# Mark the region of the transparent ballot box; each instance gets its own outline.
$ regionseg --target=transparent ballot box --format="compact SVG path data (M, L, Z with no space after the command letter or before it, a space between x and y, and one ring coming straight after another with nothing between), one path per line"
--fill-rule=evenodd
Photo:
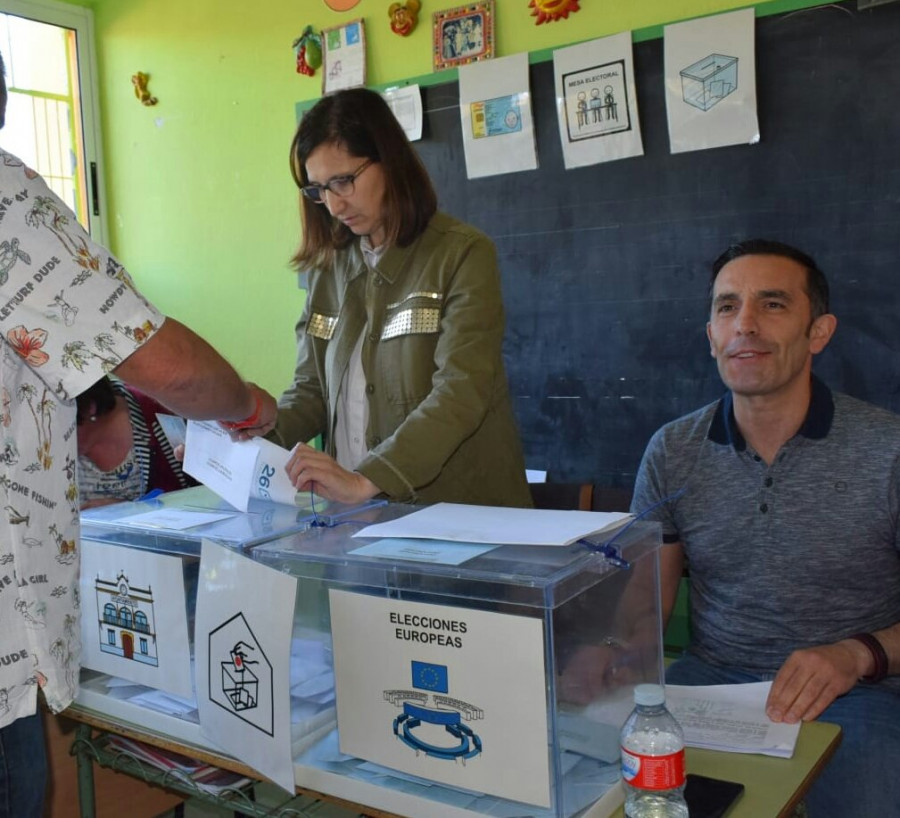
M308 495L298 494L295 507L251 498L246 514L240 512L205 486L204 485L162 494L152 500L127 502L87 509L81 513L82 536L95 540L165 553L199 556L202 539L209 539L230 547L242 549L288 534L305 530L317 517L328 524L360 507L339 504L316 498L314 506ZM371 506L384 505L384 501L372 501Z
M314 512L311 506L287 506L251 499L248 512L240 513L203 486L161 495L152 501L119 503L83 511L81 532L82 686L77 703L195 744L216 749L201 735L195 692L193 641L201 546L205 538L242 554L258 543L304 530L316 521L331 525L355 508L317 499ZM334 724L334 704L327 702L300 703L292 712L292 746L297 750L322 728ZM313 635L313 639L324 641L327 635Z
M682 90L682 97L685 102L703 111L707 111L738 88L738 57L713 53L680 71Z
M548 818L610 814L621 802L618 733L632 706L634 685L662 680L658 568L659 526L640 522L620 531L605 556L581 544L560 547L437 545L354 537L359 525L315 527L253 547L249 557L298 579L293 632L317 635L328 643L325 655L333 662L337 723L293 757L297 785L389 812L419 818L463 818L482 815ZM391 505L350 515L353 522L381 522L416 509Z

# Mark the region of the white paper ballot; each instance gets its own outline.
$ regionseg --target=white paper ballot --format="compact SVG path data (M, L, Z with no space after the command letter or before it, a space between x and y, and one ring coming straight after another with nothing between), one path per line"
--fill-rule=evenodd
M742 684L698 686L666 685L667 705L684 730L685 742L688 746L742 753L755 753L787 758L792 757L802 724L774 723L765 714L765 706L772 682Z
M186 422L184 418L174 415L157 413L156 418L160 425L169 443L173 449L180 445L185 445L186 426Z
M290 456L289 451L269 441L258 438L252 440L235 442L218 423L207 421L188 421L183 470L209 488L240 511L247 511L249 500L255 498L291 505L295 503L296 491L285 471L285 466Z
M149 528L182 531L227 519L236 515L226 512L208 512L174 508L163 508L152 511L118 517L115 524L145 529Z
M455 542L557 546L568 545L583 537L615 528L630 519L632 515L620 512L564 511L493 507L446 503L439 503L398 519L369 526L355 533L353 537L398 537L447 540Z
M388 538L369 543L350 552L351 554L369 556L394 560L398 559L452 565L459 565L475 557L493 550L497 545L477 544L454 542L443 542L439 540L420 540L408 538Z

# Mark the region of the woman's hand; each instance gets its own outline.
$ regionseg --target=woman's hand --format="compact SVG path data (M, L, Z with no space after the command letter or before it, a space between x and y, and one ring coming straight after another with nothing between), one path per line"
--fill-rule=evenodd
M357 472L348 471L340 466L332 457L305 444L298 444L294 448L285 469L298 492L311 491L326 499L347 504L354 504L364 502L379 493L378 487L365 477Z

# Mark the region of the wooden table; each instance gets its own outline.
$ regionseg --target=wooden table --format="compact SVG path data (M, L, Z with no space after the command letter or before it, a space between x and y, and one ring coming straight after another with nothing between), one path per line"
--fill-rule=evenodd
M746 790L727 814L728 818L788 818L836 751L841 739L841 727L821 721L802 724L794 756L789 759L688 748L686 756L687 772L743 783ZM614 813L613 818L623 818L624 812L621 808Z
M687 748L687 767L689 772L744 783L745 792L728 814L728 818L788 818L840 744L841 732L838 726L821 722L813 722L802 725L794 757L788 759ZM118 734L191 757L257 780L258 773L238 761L87 709L73 705L64 714L79 723L78 734L72 750L77 758L79 774L79 800L81 818L94 818L93 763L102 761L96 749L96 738L105 733ZM174 780L161 780L161 774L155 778L143 775L145 779L208 802L234 809L251 816L304 815L303 809L319 802L335 803L372 818L403 818L383 811L298 787L296 799L285 796L285 802L273 810L271 805L256 810L251 800L236 802L207 797L189 788L181 790ZM140 774L125 764L113 766L129 774ZM613 818L622 818L625 812L621 808L613 814Z

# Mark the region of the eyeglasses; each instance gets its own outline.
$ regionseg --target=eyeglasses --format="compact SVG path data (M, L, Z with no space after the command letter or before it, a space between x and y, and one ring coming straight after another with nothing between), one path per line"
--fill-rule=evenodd
M376 160L368 159L352 174L336 176L323 184L311 184L301 187L302 193L309 199L318 204L325 204L325 190L342 198L351 195L355 188L355 180Z

